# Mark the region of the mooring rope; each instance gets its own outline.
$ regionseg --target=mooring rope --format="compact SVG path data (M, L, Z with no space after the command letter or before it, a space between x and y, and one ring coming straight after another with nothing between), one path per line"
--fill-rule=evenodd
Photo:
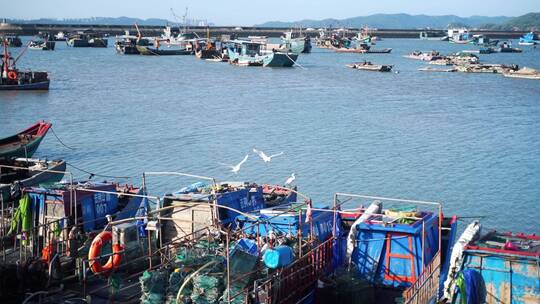
M301 68L306 70L306 68L299 64L288 55L288 53L284 53L293 63Z
M96 173L91 172L78 167L70 163L68 163L66 162L67 165L82 172L89 174L91 176L102 177L106 178L121 179L126 179L135 178L135 176L115 176L107 175Z
M65 147L71 150L76 150L76 149L65 144L57 135L52 127L49 129L51 130L53 134L59 142L61 144Z

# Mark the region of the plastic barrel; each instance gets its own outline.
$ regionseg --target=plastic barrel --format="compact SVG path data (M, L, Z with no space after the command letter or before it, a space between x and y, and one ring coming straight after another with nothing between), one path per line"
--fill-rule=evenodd
M267 249L264 254L263 259L264 264L269 268L273 269L286 266L292 263L294 259L294 254L292 248L288 246L282 245L283 246L278 246L272 249Z

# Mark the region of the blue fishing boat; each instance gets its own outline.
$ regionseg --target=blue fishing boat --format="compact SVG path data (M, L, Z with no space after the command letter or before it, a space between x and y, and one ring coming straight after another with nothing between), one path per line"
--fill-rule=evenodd
M519 42L520 45L536 45L540 44L540 40L538 36L534 32L530 32L524 35L525 36L520 37Z
M243 40L235 40L230 42L228 51L230 63L242 66L253 66L276 67L292 67L295 63L299 55L286 51L281 51L277 49L268 50L266 47L267 45L263 43Z
M282 43L281 48L289 51L295 54L306 53L310 53L312 48L311 41L310 37L302 35L302 33L296 33L292 31L288 31L281 37Z
M540 303L540 266L538 262L540 257L540 237L533 234L529 235L521 233L501 233L493 230L482 235L479 222L472 222L458 242L461 246L456 246L452 253L452 267L444 286L444 297L447 303L504 303L513 304Z

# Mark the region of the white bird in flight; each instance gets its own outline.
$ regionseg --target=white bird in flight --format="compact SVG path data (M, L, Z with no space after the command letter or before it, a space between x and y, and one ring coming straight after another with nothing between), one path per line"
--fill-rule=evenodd
M285 185L287 185L287 186L291 184L296 178L295 173L292 173L290 177L285 181Z
M248 158L248 155L246 154L242 161L235 165L231 165L222 163L219 164L226 166L227 166L231 168L231 172L235 173L236 174L238 173L240 169L242 164L246 162Z
M284 152L280 152L280 153L268 156L262 151L254 148L253 151L254 153L258 154L261 159L266 163L271 161L273 157L279 156L284 154L282 153Z

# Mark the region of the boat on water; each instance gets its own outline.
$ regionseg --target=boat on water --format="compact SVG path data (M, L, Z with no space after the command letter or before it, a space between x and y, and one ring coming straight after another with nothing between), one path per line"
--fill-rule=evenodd
M296 32L291 30L284 33L284 36L281 37L281 49L297 54L306 53L310 53L312 48L311 39L309 36L305 35L300 31Z
M18 35L14 34L4 34L3 36L5 40L6 41L7 41L9 47L21 47L22 45L22 41Z
M498 52L503 53L521 53L523 50L519 48L512 47L512 43L510 41L506 42L507 41L503 42L502 43L500 47L499 46Z
M475 34L477 35L473 35L472 38L471 43L475 45L487 47L492 47L497 46L497 45L499 42L499 40L493 40L489 38L482 34Z
M422 40L445 41L448 41L448 36L444 36L444 34L440 31L423 31L419 33L419 39Z
M372 71L383 72L390 72L394 66L390 65L380 65L374 64L368 61L364 61L362 62L352 63L347 65L347 67L360 70Z
M14 186L20 189L26 187L37 186L41 184L47 184L61 181L64 176L64 173L66 169L66 162L63 160L47 160L31 158L11 158L13 159L0 160L0 193L3 202L9 202L11 199L11 192Z
M55 41L41 40L33 40L29 42L28 47L29 49L34 50L54 50L55 48Z
M521 68L523 69L515 70L509 70L502 73L504 77L515 78L527 79L540 80L540 71L538 70L526 67Z
M466 44L473 43L473 39L471 35L469 33L467 29L463 28L458 28L460 29L448 29L448 33L449 41L450 43L459 44Z
M14 135L0 139L0 159L6 159L16 157L32 157L43 139L52 125L50 122L40 121L28 128Z
M6 39L2 39L4 50L1 58L0 71L0 90L48 90L49 88L50 81L48 77L48 73L43 71L25 71L19 70L16 66L16 61L9 52L8 43Z
M380 54L384 54L392 52L392 48L376 49L372 49L371 46L366 43L361 43L356 46L336 48L333 48L334 51L340 53L363 53Z
M498 50L493 47L484 47L486 48L482 48L475 50L463 50L462 53L479 54L491 54L497 52L497 51Z
M299 55L290 52L286 52L274 49L268 50L267 48L267 44L260 43L244 40L233 40L229 42L228 47L229 63L242 66L253 66L276 67L292 67L296 62Z
M423 67L418 69L418 71L433 72L455 72L458 70L455 68L450 68L446 69L438 68L434 68L430 66L426 67Z
M138 45L143 46L151 46L152 42L148 39L143 37L140 34L136 36L128 34L130 32L126 30L125 34L121 36L116 37L115 45L115 49L118 54L130 55L131 54L140 54L136 46Z
M106 48L108 45L108 39L102 35L89 31L82 31L69 35L66 41L68 46L73 47L81 47L102 48Z
M195 56L200 59L213 61L220 62L225 62L229 60L228 49L226 45L222 41L210 39L197 39L195 42Z
M155 47L136 45L136 48L140 55L158 56L179 55L193 55L194 51L191 49L181 49L172 47L168 48L160 48L160 47L159 39L154 45L155 45Z
M404 56L406 58L425 61L430 61L442 59L444 57L437 51L429 51L427 52L419 51L418 50Z
M530 32L524 35L525 36L520 37L518 44L521 45L525 45L529 46L534 45L540 45L540 40L538 36L534 32Z
M503 233L490 229L486 233L482 231L482 225L477 221L473 221L465 230L456 243L451 253L451 257L448 276L445 278L442 290L442 300L448 303L536 303L540 302L540 265L538 261L540 254L540 237L533 234L507 232Z

